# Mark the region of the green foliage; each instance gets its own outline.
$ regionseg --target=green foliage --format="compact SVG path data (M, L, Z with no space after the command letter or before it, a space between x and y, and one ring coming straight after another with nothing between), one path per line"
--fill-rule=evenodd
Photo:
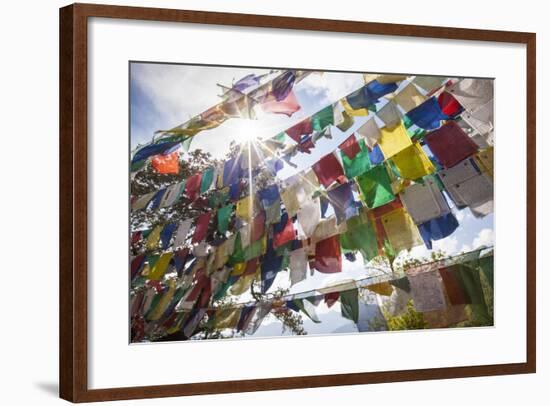
M409 330L424 329L428 327L427 323L424 319L423 314L416 311L413 304L412 299L407 303L406 311L398 316L392 316L385 312L384 313L387 323L388 328L390 331L401 330Z

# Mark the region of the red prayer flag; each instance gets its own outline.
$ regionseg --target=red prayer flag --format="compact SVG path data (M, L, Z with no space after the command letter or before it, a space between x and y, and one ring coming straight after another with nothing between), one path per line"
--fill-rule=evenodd
M324 301L328 308L332 307L332 305L338 301L339 297L339 292L332 292L324 295Z
M258 266L258 257L257 257L250 260L246 263L245 272L244 270L243 276L251 275L256 273Z
M191 201L195 201L198 197L199 195L202 176L201 172L193 175L186 180L185 188L185 192L187 196Z
M198 243L204 240L206 236L211 217L212 212L207 212L198 216L194 233L192 240L192 243Z
M285 131L288 136L298 143L300 143L301 137L303 135L308 135L313 132L312 121L310 117L303 120Z
M315 251L315 259L309 264L322 273L336 273L342 271L342 259L339 239L338 236L334 236L318 242L317 241Z
M452 117L460 112L462 108L460 104L454 97L451 93L444 91L438 97L438 103L443 113L448 116Z
M325 156L319 161L313 165L313 169L319 181L323 186L327 187L340 178L343 178L344 176L343 170L339 162L332 152L331 154Z
M339 147L342 152L350 159L354 159L355 157L361 150L359 145L354 134L353 134L345 140Z
M288 216L288 220L283 230L279 233L274 235L273 240L273 247L276 248L285 244L286 243L295 239L296 235L293 224L292 219Z
M425 138L426 143L438 161L444 168L449 168L457 164L477 152L477 145L464 132L455 121L450 121L438 129L428 134Z
M254 218L252 223L251 240L252 243L255 242L264 235L265 229L265 216L264 212L261 212Z
M151 163L153 168L157 173L162 174L179 174L179 152L175 150L175 152L165 155L160 154L153 157Z
M445 289L450 302L453 305L466 304L471 303L462 285L458 279L456 273L460 271L455 267L447 267L439 269L440 274L442 278Z
M293 113L297 112L301 108L295 95L293 91L290 91L286 98L278 102L274 97L269 97L267 101L262 103L261 106L262 110L268 113L276 113L284 114L290 117Z

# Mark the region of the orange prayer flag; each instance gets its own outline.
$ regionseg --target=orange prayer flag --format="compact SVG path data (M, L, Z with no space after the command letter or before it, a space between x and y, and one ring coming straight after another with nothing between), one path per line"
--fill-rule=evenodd
M179 152L176 151L170 154L164 155L160 154L153 157L152 162L152 166L155 171L160 174L179 174Z

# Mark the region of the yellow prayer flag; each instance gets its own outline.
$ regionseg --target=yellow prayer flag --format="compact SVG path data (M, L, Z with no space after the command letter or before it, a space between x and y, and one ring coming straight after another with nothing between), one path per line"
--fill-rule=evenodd
M435 168L433 164L422 148L419 143L415 143L399 152L391 158L398 170L402 178L413 180L422 178L422 177L435 172Z
M246 268L246 262L241 262L243 263L238 263L233 266L233 271L231 272L231 276L237 276L242 275Z
M384 157L387 159L392 157L406 148L412 145L412 142L406 130L402 124L400 124L390 129L386 127L380 129L381 135L378 144L383 153Z
M148 278L152 280L158 280L162 278L166 271L169 263L173 256L173 252L168 252L162 254L155 264L150 269L148 274Z
M159 225L157 225L151 232L147 238L146 245L147 250L154 250L159 247L158 246L159 241L161 232L163 227Z
M243 220L248 221L251 219L252 215L252 197L250 196L246 196L238 201L237 200L236 209L236 216Z
M153 310L149 315L148 319L154 321L160 319L168 307L175 293L176 289L174 280L169 281L169 287L168 291L164 293Z
M217 310L214 316L214 328L220 329L231 328L235 328L237 325L240 317L241 309L237 307L238 308L221 308Z
M388 283L390 282L380 282L382 283L378 283L366 286L367 289L371 291L380 295L387 296L391 296L393 292L393 287Z
M253 274L241 276L231 287L229 291L230 295L240 295L247 291L250 287L256 276L256 273Z
M491 177L493 177L494 159L494 150L492 146L485 149L481 150L475 155L475 159L478 164L483 172L487 174Z
M403 250L408 250L416 246L422 245L423 243L420 233L412 218L404 208L399 208L386 214L381 217L382 224L391 245L397 254L398 253Z
M349 104L345 98L342 98L340 101L346 112L349 116L367 116L370 114L369 110L365 108L359 109L353 109Z

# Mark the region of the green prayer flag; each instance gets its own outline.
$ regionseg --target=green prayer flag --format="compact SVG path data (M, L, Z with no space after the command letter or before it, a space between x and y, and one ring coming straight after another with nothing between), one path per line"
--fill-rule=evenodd
M229 224L231 216L233 212L234 206L233 204L229 204L218 209L217 214L218 226L218 230L221 234L225 234L228 229Z
M454 265L456 266L458 272L457 273L468 296L472 313L472 320L477 323L484 325L491 323L491 318L489 315L485 298L481 283L479 268L476 266L472 267L461 264ZM477 261L472 261L471 265L477 265Z
M494 256L492 255L488 255L490 256L486 256L479 259L479 266L482 272L486 278L491 287L495 286L494 285Z
M341 151L340 153L342 160L346 177L349 179L359 176L371 169L371 163L369 158L368 151L364 139L359 139L360 152L351 160L345 153Z
M376 234L374 229L368 220L363 222L362 216L357 216L347 220L347 231L340 235L340 243L344 252L348 251L359 251L362 255L365 261L371 260L378 255L378 250Z
M387 172L386 167L382 164L374 167L362 175L356 178L364 201L368 207L372 209L381 206L394 200L395 198L391 186L391 181Z
M329 125L334 124L334 119L333 108L331 104L320 111L316 113L312 116L312 128L316 131L321 131Z
M341 305L341 312L342 316L355 322L357 324L359 316L358 295L358 289L349 290L341 292L339 297Z
M206 192L210 187L212 183L214 174L214 168L210 167L203 172L201 180L200 191L201 194Z
M248 262L250 260L258 257L262 255L262 239L260 238L255 242L247 246L244 250L243 254L244 258L244 262Z
M294 299L293 302L298 308L314 322L316 323L320 323L321 322L318 317L316 313L314 305L310 302L303 299Z
M246 262L245 259L245 253L242 246L241 237L240 232L238 232L236 237L234 246L234 250L227 263L231 266L238 263Z
M210 208L214 208L225 204L229 196L229 191L227 188L222 190L214 192L209 198L209 206Z

